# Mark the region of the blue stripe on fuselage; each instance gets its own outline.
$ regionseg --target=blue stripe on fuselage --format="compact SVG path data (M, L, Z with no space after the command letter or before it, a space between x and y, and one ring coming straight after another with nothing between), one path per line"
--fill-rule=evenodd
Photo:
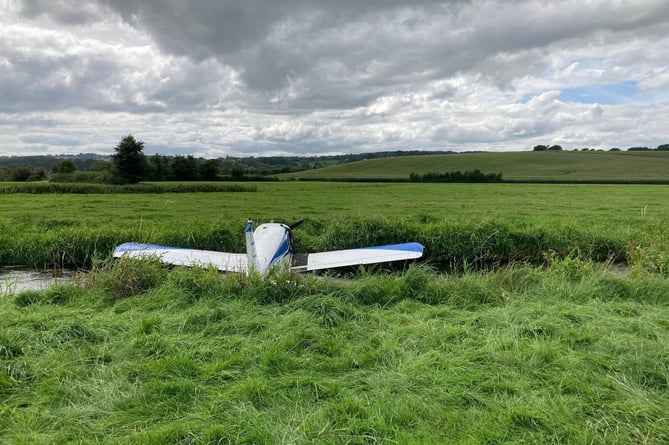
M288 255L290 252L290 248L289 243L287 238L284 238L283 243L279 246L269 264L270 268L272 266Z

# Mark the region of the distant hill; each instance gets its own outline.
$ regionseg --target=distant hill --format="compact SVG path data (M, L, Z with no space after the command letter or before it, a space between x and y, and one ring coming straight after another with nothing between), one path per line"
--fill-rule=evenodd
M79 171L88 171L95 162L102 160L110 160L111 156L97 154L85 153L86 154L68 155L60 155L56 156L50 155L20 156L0 156L0 168L9 168L22 167L41 168L47 171L59 160L64 159L72 159Z
M504 181L563 181L568 182L591 181L619 181L624 182L669 181L669 151L543 151L539 152L472 153L429 156L409 156L375 159L336 165L323 168L279 175L283 179L298 178L316 180L339 179L343 180L364 179L378 180L383 179L408 179L411 173L419 174L479 170L485 173L502 173Z

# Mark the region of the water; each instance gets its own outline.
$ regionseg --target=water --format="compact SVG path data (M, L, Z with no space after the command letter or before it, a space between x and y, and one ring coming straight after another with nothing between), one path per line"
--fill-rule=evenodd
M75 275L75 271L60 271L57 277L53 271L41 271L17 267L11 268L0 268L0 296L13 294L28 290L43 290L55 284L64 283L72 280Z
M0 296L11 295L27 290L43 290L55 284L67 283L75 278L76 272L69 270L60 271L56 274L50 270L36 270L18 266L16 267L0 267ZM623 276L629 274L629 266L623 263L609 265L608 270L616 275Z

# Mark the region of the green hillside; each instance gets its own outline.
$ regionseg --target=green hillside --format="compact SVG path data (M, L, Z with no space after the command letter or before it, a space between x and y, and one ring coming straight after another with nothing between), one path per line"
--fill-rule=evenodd
M564 151L557 152L467 153L463 154L408 156L377 159L341 164L323 168L281 175L282 178L326 179L379 179L408 178L411 173L423 174L434 172L470 171L477 169L485 173L503 173L503 180L534 181L548 180L553 181L669 181L669 151L583 152Z

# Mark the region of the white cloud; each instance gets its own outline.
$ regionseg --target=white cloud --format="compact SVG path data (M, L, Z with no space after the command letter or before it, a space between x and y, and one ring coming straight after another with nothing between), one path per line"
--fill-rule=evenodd
M639 87L644 90L655 90L663 88L669 88L669 70L663 70L645 79L639 83Z
M344 152L392 149L527 149L537 142L567 145L657 145L669 141L666 125L669 82L664 59L669 47L669 5L665 0L617 1L480 0L440 1L379 0L375 1L282 0L276 1L199 0L186 3L175 0L99 0L82 3L72 0L0 0L0 129L3 152L111 150L120 137L130 132L153 147L213 156L236 154ZM596 105L598 87L627 83L638 85L638 92L620 105ZM560 101L561 93L573 89L589 92L593 104Z

